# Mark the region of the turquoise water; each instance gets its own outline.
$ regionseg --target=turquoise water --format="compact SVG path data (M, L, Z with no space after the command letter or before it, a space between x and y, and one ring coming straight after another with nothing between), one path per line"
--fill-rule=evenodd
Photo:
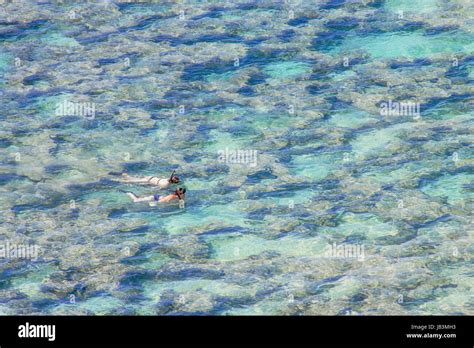
M473 314L473 163L474 50L472 26L473 6L468 1L326 1L317 2L188 2L157 4L111 2L63 5L52 2L3 4L0 14L0 245L33 245L40 249L36 259L0 255L0 314L191 315L316 315ZM185 206L133 204L124 192L130 190L142 195L172 191L118 182L115 173L167 176L175 169L188 190ZM381 114L381 102L419 102L420 114ZM95 106L92 114L87 108L56 112L61 102ZM256 156L246 158L220 158L220 154L240 150ZM333 245L359 254L331 252Z

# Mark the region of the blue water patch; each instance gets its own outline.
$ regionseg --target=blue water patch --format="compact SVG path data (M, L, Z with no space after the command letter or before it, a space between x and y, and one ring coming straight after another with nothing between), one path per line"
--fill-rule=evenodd
M9 26L14 26L13 28L9 28L5 31L0 31L0 41L11 41L20 40L31 36L37 33L37 31L45 30L49 23L49 20L32 20L34 21L24 23L12 22L5 23Z
M217 59L203 63L193 64L186 66L183 72L182 80L187 81L195 81L203 79L208 75L212 73L218 74L222 74L236 69L233 61L223 61Z
M343 18L339 18L328 21L325 25L326 28L332 31L347 31L358 27L359 26L359 22L357 18L349 17L341 17Z
M29 179L25 176L12 173L0 173L0 184L3 185L12 181L17 180L25 180Z
M258 183L263 180L271 179L275 179L278 177L270 172L270 171L265 170L263 171L259 171L255 173L251 174L247 176L247 183L251 184Z
M312 40L312 45L313 49L325 52L331 50L335 47L341 44L346 37L346 36L343 32L335 31L324 31L326 32L321 32L315 35L317 36Z
M125 62L125 59L129 59L130 64L132 64L138 60L138 58L142 55L138 52L132 52L134 53L129 53L121 55L115 58L101 58L98 60L98 64L101 65L115 64L121 62Z
M201 234L201 236L212 235L219 235L233 233L241 233L245 230L241 227L239 226L234 226L232 227L218 228L207 231Z
M437 35L443 33L450 32L454 32L457 30L459 30L459 27L455 25L442 25L440 26L430 27L426 29L425 30L425 35Z
M134 25L126 27L123 27L119 28L119 32L127 32L133 30L144 30L149 28L155 24L159 24L159 20L169 18L171 17L159 14L154 14L156 15L149 16L139 21Z
M420 108L426 112L424 113L428 113L434 109L443 105L455 103L460 102L472 96L474 94L453 94L448 97L436 97L432 98L427 102L421 105Z
M143 282L147 280L152 280L156 278L157 274L157 272L152 270L138 270L134 271L127 272L120 281L120 287L140 287Z
M44 74L36 74L25 77L23 80L23 84L27 86L35 85L35 84L44 80L48 80L48 75Z
M196 278L207 279L218 279L224 276L225 273L223 271L207 269L196 268L192 267L194 268L190 268L179 270L173 270L167 271L169 270L162 271L157 274L157 278L161 280L180 280Z
M238 43L242 41L242 40L239 36L234 34L221 33L218 33L214 34L208 34L199 36L194 38L186 39L183 40L179 43L187 45L192 45L201 42L208 42L231 43Z
M278 36L278 38L284 42L291 42L291 40L295 37L296 33L296 31L292 29L286 29L288 30L283 30Z
M209 10L209 11L199 15L192 17L191 20L199 20L207 18L218 18L222 17L223 13L224 11L225 13L226 8L222 7L214 7Z
M347 3L350 3L350 1L342 0L326 0L320 7L320 9L325 10L331 10L339 8L343 6Z
M306 24L311 18L304 16L300 16L302 17L299 17L289 20L287 24L291 26L299 26L303 24Z
M79 44L84 45L92 44L100 42L104 42L108 40L114 33L109 32L105 32L103 33L95 34L78 37L76 39Z
M432 63L430 59L428 58L417 58L419 59L415 59L412 61L400 61L396 60L391 62L390 64L390 68L392 69L411 68L421 68L425 66L430 66Z

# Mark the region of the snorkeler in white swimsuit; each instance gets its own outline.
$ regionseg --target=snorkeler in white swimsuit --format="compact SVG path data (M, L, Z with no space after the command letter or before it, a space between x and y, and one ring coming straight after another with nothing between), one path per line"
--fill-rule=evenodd
M124 173L118 181L126 183L150 184L152 185L159 186L160 189L164 189L168 187L172 184L177 184L181 181L178 176L174 175L175 171L174 170L169 179L161 178L154 176L138 177L134 177Z

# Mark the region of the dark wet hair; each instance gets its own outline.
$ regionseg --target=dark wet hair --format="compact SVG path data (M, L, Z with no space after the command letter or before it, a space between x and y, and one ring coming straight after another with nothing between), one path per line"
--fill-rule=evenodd
M175 175L174 175L168 180L172 183L179 183L180 181L179 177Z
M179 187L181 188L177 188L174 193L178 196L179 199L181 199L181 195L183 194L183 196L186 192L186 189L184 188Z
M169 179L168 180L169 183L177 183L179 182L179 178L178 177L174 175L176 171L177 170L173 170L173 172L171 174Z

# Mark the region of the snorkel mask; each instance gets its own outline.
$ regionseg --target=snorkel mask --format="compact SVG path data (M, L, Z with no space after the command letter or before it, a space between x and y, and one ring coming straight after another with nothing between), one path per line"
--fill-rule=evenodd
M168 181L170 182L168 183L176 184L180 182L180 180L178 176L174 175L175 171L174 169Z
M180 195L184 195L186 193L186 189L182 188L179 188L175 190L175 194L178 196L179 200L182 200L182 196ZM181 190L181 194L180 192Z

